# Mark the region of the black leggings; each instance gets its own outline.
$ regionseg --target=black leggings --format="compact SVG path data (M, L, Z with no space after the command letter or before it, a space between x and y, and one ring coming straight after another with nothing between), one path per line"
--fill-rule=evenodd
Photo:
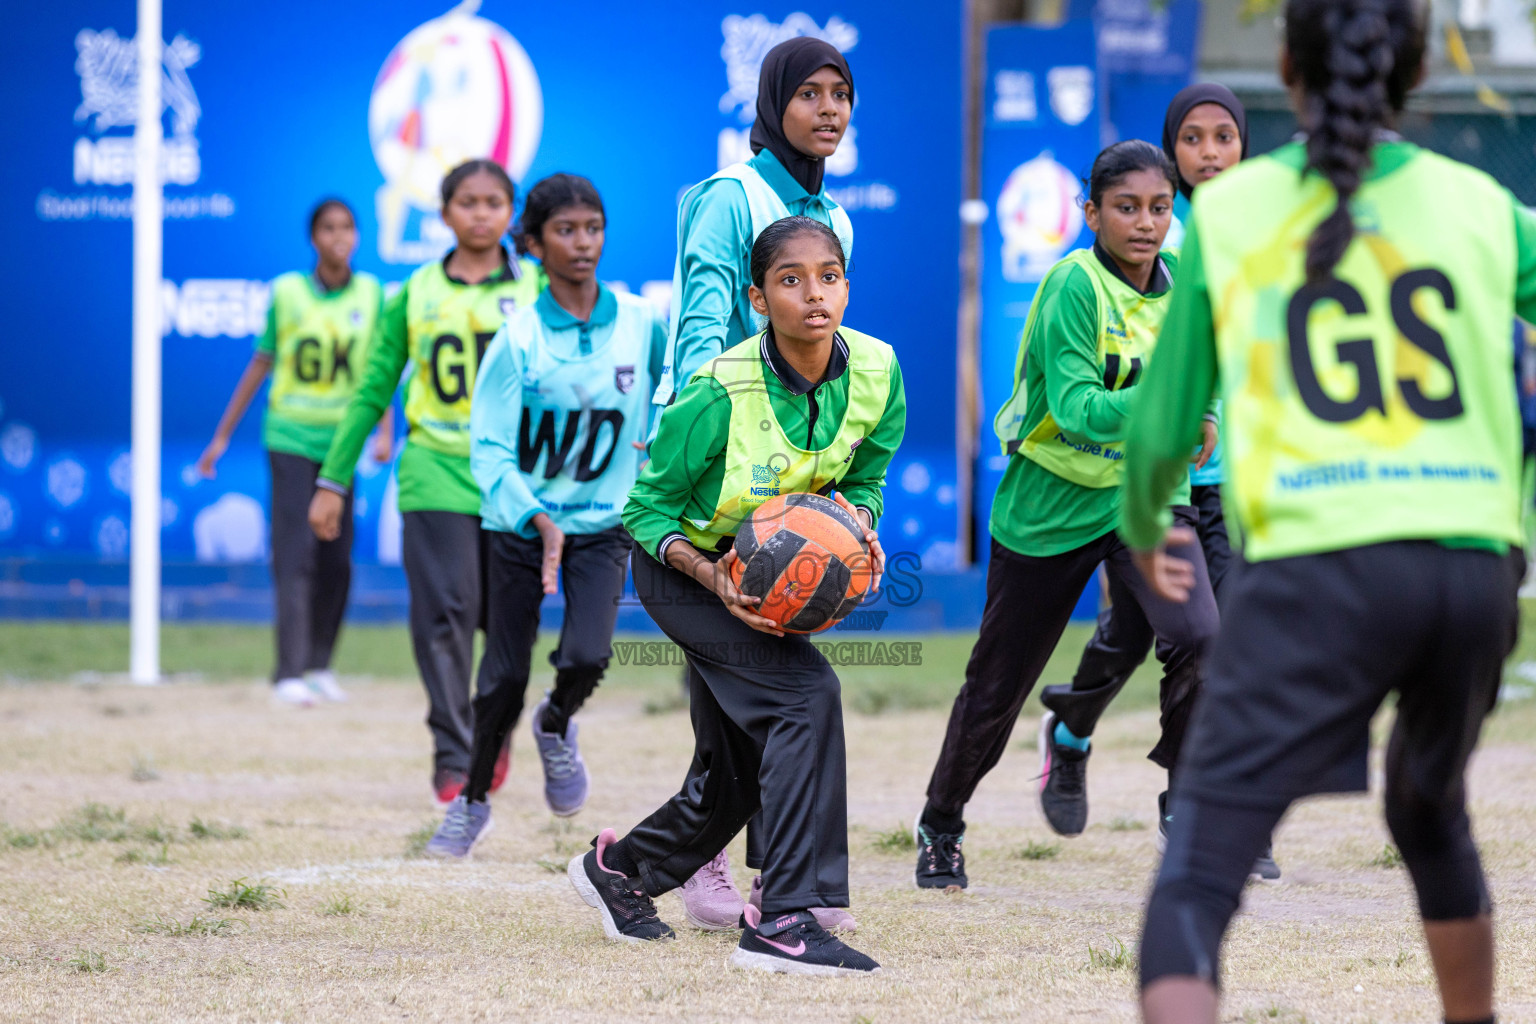
M1308 794L1365 790L1370 719L1390 693L1398 694L1397 713L1386 756L1386 820L1411 876L1424 920L1457 920L1479 916L1491 905L1465 808L1464 771L1484 719L1496 700L1504 659L1514 646L1524 558L1422 542L1398 542L1239 566L1229 583L1223 626L1180 765L1168 845L1147 911L1140 960L1143 987L1164 976L1192 976L1219 983L1219 945L1237 905L1249 868L1290 803Z
M543 541L489 530L486 650L473 705L474 737L465 796L469 802L483 801L490 787L496 760L509 733L516 725L523 709L544 594L542 587ZM549 659L556 672L549 703L565 721L580 708L604 675L611 656L611 642L628 563L631 541L622 526L595 533L566 535L562 553L561 574L566 604L559 642Z
M1184 726L1198 690L1200 661L1217 627L1216 605L1201 565L1197 567L1197 587L1187 603L1177 604L1158 597L1143 580L1124 544L1112 532L1072 551L1045 557L1023 556L993 540L987 579L987 596L980 633L967 665L965 682L955 700L942 746L928 786L928 807L946 820L959 817L980 781L999 761L1023 705L1059 641L1079 596L1101 562L1117 577L1160 634L1175 646L1170 665L1179 666L1180 688L1165 687L1162 712L1164 736L1152 756L1160 765L1171 767L1182 740Z

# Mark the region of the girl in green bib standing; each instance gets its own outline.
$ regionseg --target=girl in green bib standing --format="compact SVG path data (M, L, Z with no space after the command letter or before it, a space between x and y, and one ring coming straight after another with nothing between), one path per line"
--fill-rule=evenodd
M443 259L421 266L385 305L358 391L352 398L321 467L309 512L310 524L323 541L338 536L355 465L369 431L388 408L407 362L415 363L404 401L409 433L398 466L398 501L403 521L403 558L410 594L410 624L414 654L429 698L428 724L434 739L433 791L445 806L461 793L470 765L473 724L470 689L474 631L483 625L485 537L480 524L481 495L470 468L470 404L480 357L508 315L534 302L545 284L542 273L532 261L514 260L503 243L512 219L514 188L505 171L493 161L481 159L459 164L444 177L441 188L442 218L455 235L456 245ZM492 788L498 788L506 770L504 757Z
M1093 732L1100 717L1151 650L1155 639L1152 627L1117 577L1108 579L1111 604L1100 613L1095 632L1087 643L1071 683L1043 687L1039 700L1048 709L1041 722L1038 739L1041 762L1039 796L1042 812L1052 829L1063 835L1080 835L1088 821L1086 771ZM1195 190L1246 156L1246 115L1243 106L1228 88L1216 83L1198 83L1180 91L1169 104L1165 119L1162 148L1179 173L1179 192L1174 205L1175 216L1188 219L1188 203ZM1218 597L1231 557L1220 497L1221 457L1213 418L1202 423L1203 443L1190 468L1190 503L1194 509L1213 594ZM1255 863L1254 877L1275 881L1281 873L1271 851L1264 851ZM1159 800L1158 840L1166 841L1166 796ZM1158 660L1167 665L1169 652L1166 642L1158 646ZM1177 670L1197 673L1200 666L1185 664ZM1180 687L1180 680L1166 677L1163 686Z
M1031 307L1017 363L1014 395L997 416L996 429L1010 458L993 505L991 554L983 619L915 830L919 847L915 881L922 888L965 888L963 809L983 777L998 763L1024 702L1061 637L1075 604L1100 563L1128 592L1169 650L1161 699L1163 735L1151 758L1171 770L1198 685L1200 659L1218 624L1215 602L1202 563L1194 599L1183 605L1155 596L1131 564L1130 551L1117 539L1122 442L1133 396L1156 346L1179 261L1159 248L1169 227L1177 177L1160 148L1131 139L1100 152L1090 175L1085 215L1096 244L1069 254L1042 279ZM1194 522L1186 481L1175 501L1182 521ZM1186 438L1191 447L1201 440L1198 424Z
M1394 696L1395 720L1385 754L1385 818L1414 888L1447 1023L1491 1024L1494 971L1491 900L1467 817L1465 770L1516 637L1522 568L1520 423L1508 336L1512 318L1536 319L1536 219L1489 176L1405 142L1391 130L1410 90L1424 76L1425 8L1411 0L1292 0L1286 5L1280 69L1304 136L1266 156L1247 161L1198 189L1164 337L1128 428L1122 534L1163 597L1182 601L1201 566L1187 530L1170 529L1166 502L1185 477L1188 439L1209 389L1220 383L1228 467L1223 504L1241 539L1243 560L1225 584L1223 621L1180 763L1168 844L1146 913L1140 955L1142 1006L1146 1021L1198 1024L1217 1021L1220 946L1254 859L1291 803L1310 794L1366 790L1371 719Z
M271 378L263 432L272 479L270 565L273 578L277 661L273 677L275 701L296 706L312 706L318 698L339 701L347 699L329 667L347 604L351 572L352 523L350 486L342 495L336 535L319 541L308 528L307 510L319 470L347 404L358 387L382 301L378 279L350 268L358 237L353 211L340 198L320 201L309 218L310 239L318 258L314 271L286 273L273 281L266 328L196 468L211 479L234 431L264 379ZM375 438L374 458L387 463L392 451L392 425L386 415Z
M765 55L761 66L749 161L728 166L686 192L678 206L678 255L674 273L668 351L654 397L658 413L670 404L699 367L767 326L749 300L753 241L770 225L789 216L807 216L832 228L847 258L852 258L853 230L847 214L827 195L824 183L825 160L834 154L848 126L854 99L853 77L843 54L823 40L800 36L778 44ZM732 876L727 853L723 850L680 890L689 923L710 931L736 928L744 902ZM747 828L747 863L750 868L762 867L761 837L755 822ZM837 927L854 928L853 916L843 913Z
M637 596L665 634L683 649L691 674L696 763L679 792L621 838L607 828L567 868L584 902L599 911L608 938L640 942L673 934L657 917L652 897L682 886L761 810L764 845L763 883L758 903L743 907L741 938L729 961L735 966L803 974L863 973L879 969L873 960L833 937L816 912L848 906L847 794L840 682L830 664L804 634L786 634L732 583L733 539L742 516L766 500L761 491L831 493L871 547L875 587L885 560L873 529L882 509L885 472L906 428L901 370L889 345L841 325L849 293L841 245L832 230L810 218L793 216L768 227L753 244L751 300L770 326L703 366L663 415L648 460L628 499L622 519L635 541L632 563ZM775 488L753 486L767 475L778 482Z

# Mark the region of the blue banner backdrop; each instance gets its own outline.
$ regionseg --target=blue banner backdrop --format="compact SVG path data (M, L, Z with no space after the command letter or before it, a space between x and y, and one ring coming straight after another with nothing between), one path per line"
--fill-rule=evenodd
M1081 18L1050 28L1020 27L994 28L988 32L981 192L991 211L982 231L981 324L980 367L984 415L976 481L976 516L982 527L988 522L995 491L1008 462L992 429L993 419L1011 393L1019 342L1037 284L1052 265L1070 250L1093 242L1081 212L1081 186L1101 145L1101 99L1093 22Z
M907 371L909 437L891 471L885 546L919 554L926 570L955 564L954 341L961 182L961 4L852 0L807 13L791 5L706 2L683 6L594 0L579 10L492 0L451 8L448 0L380 0L365 11L287 0L248 6L167 2L163 63L166 199L164 308L164 553L168 562L255 562L265 558L268 487L257 400L212 482L191 471L263 325L270 278L311 264L305 217L320 196L341 195L357 210L362 239L356 265L394 283L450 244L436 211L436 183L446 165L471 155L494 155L524 185L557 169L589 175L603 194L611 220L602 276L665 305L671 285L677 199L686 187L746 153L761 55L774 43L799 33L823 36L847 52L857 83L857 109L843 147L829 163L829 188L850 213L857 236L850 324L893 343ZM0 169L4 343L0 345L0 548L15 566L50 560L120 563L128 549L131 175L136 70L132 0L79 0L8 11L0 38L0 75L17 143ZM399 527L391 471L364 459L359 480L357 557L362 563L399 561Z

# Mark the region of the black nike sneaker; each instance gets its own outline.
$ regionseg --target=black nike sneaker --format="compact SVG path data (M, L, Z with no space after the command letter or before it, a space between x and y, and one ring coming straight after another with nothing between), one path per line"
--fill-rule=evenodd
M1059 835L1074 836L1081 834L1086 825L1088 810L1086 790L1086 764L1090 751L1077 749L1056 742L1054 737L1058 718L1054 712L1046 712L1041 721L1038 742L1041 761L1039 797L1042 812L1049 826Z
M790 974L813 975L868 974L880 971L878 963L868 956L850 947L823 929L810 911L804 910L765 921L757 908L749 903L743 911L744 926L738 945L727 962L736 967Z
M918 850L917 864L914 877L916 887L936 889L965 889L968 885L962 849L964 832L949 834L932 832L923 822L920 814L914 826L914 835Z
M612 829L604 829L593 842L594 849L573 857L568 866L568 877L585 903L600 912L605 935L611 940L635 942L675 938L673 929L659 920L654 903L644 892L640 879L627 876L604 866L603 854L617 838Z

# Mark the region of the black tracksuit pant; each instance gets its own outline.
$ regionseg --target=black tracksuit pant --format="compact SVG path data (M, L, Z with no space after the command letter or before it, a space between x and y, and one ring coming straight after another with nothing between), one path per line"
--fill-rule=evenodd
M805 635L776 637L754 630L732 615L714 594L676 570L663 566L637 545L632 560L637 594L656 624L684 650L690 667L691 712L701 773L690 771L681 791L631 830L621 842L638 866L646 892L653 896L678 887L722 849L761 807L763 836L763 910L765 917L817 906L848 906L847 799L840 681L830 665Z
M409 621L414 654L429 701L427 723L433 735L435 770L467 773L470 767L473 723L470 689L475 629L484 627L484 566L487 541L478 516L445 511L430 510L403 512L403 559L410 595ZM482 658L477 689L486 687L487 660Z
M1120 575L1108 574L1110 605L1099 614L1096 630L1085 647L1072 682L1043 688L1040 699L1076 737L1091 737L1101 716L1156 643L1157 655L1164 668L1160 702L1166 711L1170 702L1199 684L1200 662L1155 632L1134 593ZM1178 506L1173 509L1174 525L1194 529L1201 541L1191 560L1210 579L1209 588L1214 595L1217 591L1218 570L1224 577L1230 557L1217 492L1213 517L1221 535L1209 532L1209 493L1202 495L1208 506ZM1182 721L1175 736L1165 736L1152 755L1153 760L1169 769L1176 762L1182 742ZM1197 488L1210 493L1214 488Z
M486 650L472 707L474 727L473 751L465 798L472 802L485 800L497 757L523 710L544 595L542 587L543 540L489 530ZM604 675L611 656L611 642L632 542L621 525L598 533L566 535L560 569L566 605L558 646L549 658L556 674L550 703L568 718L580 708Z
M979 636L967 665L965 681L956 698L942 747L927 790L929 808L947 817L960 817L982 778L997 764L1006 746L1021 709L1059 641L1077 601L1101 561L1112 578L1126 588L1159 634L1173 644L1174 662L1180 667L1174 687L1165 680L1162 709L1163 739L1150 756L1163 767L1172 767L1198 688L1198 665L1217 628L1217 610L1196 545L1170 547L1171 552L1196 562L1197 584L1187 603L1176 604L1157 597L1132 563L1130 550L1112 532L1076 549L1047 557L1022 556L993 540L987 578L987 597Z
M353 535L352 493L346 493L339 537L331 542L318 540L308 522L308 511L320 467L318 463L298 455L268 450L272 487L271 497L270 566L274 586L276 659L273 681L302 677L306 671L330 668L334 646L344 617L350 585Z

